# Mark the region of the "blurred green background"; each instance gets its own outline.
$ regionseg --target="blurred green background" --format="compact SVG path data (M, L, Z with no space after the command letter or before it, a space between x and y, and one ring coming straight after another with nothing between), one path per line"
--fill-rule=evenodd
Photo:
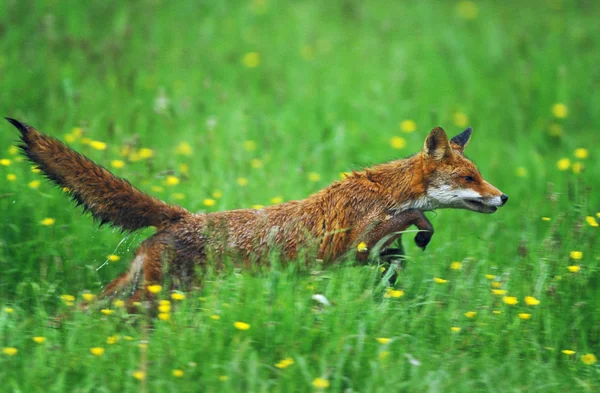
M370 268L348 267L333 270L315 284L311 274L287 271L259 276L216 275L211 284L250 293L259 305L273 301L289 308L290 316L272 316L240 294L235 302L207 285L201 297L212 296L215 305L229 304L252 320L252 326L279 326L280 343L301 340L304 333L281 330L286 322L293 326L295 303L311 309L311 292L325 292L334 297L330 320L345 319L345 329L335 330L323 320L310 333L334 342L327 355L309 344L297 346L287 383L263 370L281 350L265 336L249 338L245 351L214 349L224 370L236 369L242 352L259 368L224 380L207 377L209 366L195 377L209 391L287 391L291 390L412 391L544 391L598 390L599 366L581 361L582 354L599 354L600 332L599 257L597 245L600 198L595 191L600 173L597 157L600 97L593 89L600 81L600 8L595 1L538 0L534 1L281 1L263 0L214 2L145 0L129 1L4 1L0 3L0 106L2 114L25 122L64 141L152 195L195 212L242 208L300 199L338 179L343 172L417 153L431 127L443 126L451 137L470 125L475 129L466 153L479 166L484 178L510 196L509 204L493 215L446 210L428 214L437 231L431 244L423 254L405 237L411 261L398 286L407 292L390 312L380 295L364 300L364 293L382 293ZM24 365L34 356L30 336L63 306L60 294L98 293L102 286L125 269L134 249L151 231L129 235L94 224L15 152L16 130L6 122L0 135L0 304L14 311L0 315L0 346L22 348L18 355L0 357L1 362L22 362L5 375L12 390L34 391ZM77 384L84 391L128 390L141 388L194 391L194 384L178 385L170 375L138 381L127 372L110 384L101 375L112 367L109 358L86 371L57 373L73 352L91 356L72 330L57 333L64 361L46 354L38 382L61 374L56 392ZM353 361L338 354L350 334L375 334L384 321L392 321L385 334L422 343L408 355L400 345L385 364L362 352ZM491 322L504 305L501 297L493 297L486 274L525 305L523 297L530 294L540 300L530 323L526 328L516 312L503 314L504 323ZM168 346L150 355L158 369L172 363ZM193 340L171 326L155 331L157 343L165 337ZM207 327L202 338L212 342L236 340L225 330L216 335ZM75 317L75 328L103 323L86 314ZM285 295L264 290L262 284L276 280ZM133 370L136 360L121 356L122 370ZM462 328L459 338L448 339L450 325ZM326 388L313 383L317 375L332 384ZM471 310L482 316L475 322L462 314ZM411 356L420 357L423 367L411 366ZM451 285L437 285L433 277L448 279ZM185 312L206 317L190 304ZM462 261L461 270L450 269L451 261ZM361 313L364 306L374 307L368 316ZM392 369L404 371L387 378ZM575 355L561 353L573 347ZM358 372L371 366L372 373Z

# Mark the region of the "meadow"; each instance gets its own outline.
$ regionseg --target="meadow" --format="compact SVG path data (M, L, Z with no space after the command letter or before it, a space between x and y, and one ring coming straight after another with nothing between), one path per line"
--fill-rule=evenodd
M100 293L103 286L127 268L135 248L152 230L129 234L95 223L18 154L16 130L6 122L0 129L0 392L600 392L600 253L598 247L600 212L598 148L600 95L593 88L600 80L600 7L593 1L539 0L523 2L467 1L286 1L260 0L216 2L146 0L90 2L31 0L0 2L0 113L23 121L57 137L150 194L195 212L257 207L302 198L339 179L344 172L418 153L428 132L439 124L452 136L471 125L475 131L466 151L487 179L510 197L507 205L491 216L457 209L426 213L437 230L426 252L414 247L411 233L404 236L408 262L395 285L388 288L382 266L345 263L331 267L278 264L260 271L207 271L198 290L174 293L155 287L161 302L157 313L127 314L120 300L84 312L76 305Z

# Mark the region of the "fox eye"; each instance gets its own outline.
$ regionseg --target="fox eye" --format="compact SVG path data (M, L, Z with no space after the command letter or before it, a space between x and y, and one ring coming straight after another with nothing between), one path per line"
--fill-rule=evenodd
M474 180L474 178L470 176L466 176L465 175L464 180L468 182L473 182Z

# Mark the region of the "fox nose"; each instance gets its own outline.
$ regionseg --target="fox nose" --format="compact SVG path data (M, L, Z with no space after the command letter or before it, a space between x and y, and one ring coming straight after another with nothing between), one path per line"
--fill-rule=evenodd
M502 203L503 206L507 201L508 199L508 196L505 194L503 194L500 196Z

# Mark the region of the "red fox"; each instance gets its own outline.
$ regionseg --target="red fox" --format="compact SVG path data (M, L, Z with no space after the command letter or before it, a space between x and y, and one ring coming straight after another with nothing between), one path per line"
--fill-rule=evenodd
M422 212L442 208L460 208L490 214L505 204L508 197L483 179L475 165L462 155L473 131L469 128L449 141L443 128L434 128L427 137L421 152L411 157L382 164L352 174L303 200L288 202L259 209L245 209L194 215L181 207L167 204L138 190L129 183L58 141L17 120L7 118L21 133L21 151L56 185L68 188L73 199L102 223L108 223L127 231L153 226L158 231L139 246L128 270L109 284L103 291L104 296L128 295L130 302L148 296L147 286L163 282L163 265L167 263L173 281L189 285L197 266L204 266L208 261L219 264L226 258L245 266L266 261L269 250L278 249L284 259L319 259L331 263L350 253L359 261L365 261L369 250L377 246L384 252L411 224L420 229L415 238L416 244L424 249L433 236L433 227Z

